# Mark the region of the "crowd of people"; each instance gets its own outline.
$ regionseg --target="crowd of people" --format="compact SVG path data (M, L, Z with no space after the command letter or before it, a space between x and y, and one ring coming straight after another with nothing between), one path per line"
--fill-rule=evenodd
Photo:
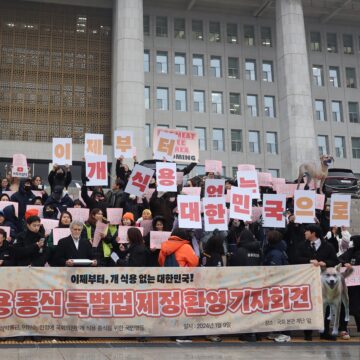
M0 228L0 266L77 266L76 259L88 259L90 266L149 267L166 266L194 267L251 266L275 266L312 263L314 266L331 267L341 263L347 266L360 264L360 235L351 235L346 228L330 227L329 218L329 207L325 205L323 211L317 211L313 224L299 224L294 216L292 198L287 199L286 228L263 228L261 219L253 222L246 222L236 219L230 219L227 231L206 231L202 229L179 229L176 209L177 205L177 195L182 193L183 187L194 186L204 187L205 178L217 178L216 174L208 173L188 179L183 185L179 185L177 192L158 192L155 176L148 187L155 189L150 198L143 196L140 203L137 197L124 191L132 171L127 166L120 157L116 163L116 178L111 189L106 192L100 187L90 188L86 186L86 175L82 173L81 199L75 199L69 195L68 188L72 180L70 167L54 165L48 177L50 192L46 192L39 176L19 180L6 176L1 180L0 201L10 201L18 203L18 213L16 217L14 205L5 206L0 212L0 226L10 226L10 237ZM94 233L98 222L108 224L107 213L108 208L123 208L123 213L120 226L131 226L127 233L127 243L119 241L118 226L109 224L98 245L93 246ZM70 235L62 239L55 245L53 239L53 232L46 234L37 209L26 210L29 204L43 206L42 217L50 219L58 219L58 228L70 228ZM150 233L142 234L139 229L144 221L151 222L150 231L169 231L172 235L162 244L161 249L151 248ZM357 286L349 288L350 302L350 312L355 318L358 332L360 329L360 290ZM89 218L84 222L73 220L68 208L85 207L89 209ZM340 327L340 336L344 339L351 338L343 315ZM322 339L335 340L329 331L329 321L325 319L325 330L321 335ZM248 333L241 336L243 340L256 341L261 335ZM227 179L225 183L226 191L237 185L236 180ZM187 176L197 164L193 163L181 170ZM278 339L289 340L289 334L276 334ZM310 341L313 337L311 331L305 331L305 339ZM261 193L272 193L272 188L261 188ZM253 200L253 206L261 206L261 200ZM5 192L15 190L11 197ZM220 337L211 337L215 341L221 341ZM92 190L90 197L88 190Z

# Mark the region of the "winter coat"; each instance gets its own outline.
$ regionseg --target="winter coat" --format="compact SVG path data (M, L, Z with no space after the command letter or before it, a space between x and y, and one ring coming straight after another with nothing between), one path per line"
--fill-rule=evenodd
M242 241L238 244L238 248L236 252L231 255L229 259L229 266L256 266L261 264L261 248L260 243L256 240L252 240L250 241Z
M191 246L189 242L180 238L176 236L171 236L166 242L162 243L158 261L159 261L160 266L164 266L165 261L166 257L174 253L175 254L175 258L178 263L180 267L194 267L198 266L199 260Z
M1 266L12 266L16 263L15 262L11 253L9 252L11 251L9 242L6 240L4 240L2 246L0 246L0 260L3 260L3 262Z
M149 251L144 244L138 245L130 245L125 252L119 251L119 244L113 245L114 252L121 258L118 260L116 265L120 266L139 267L144 267L148 266Z
M269 246L265 249L264 256L263 265L268 266L284 265L288 265L288 257L286 253L286 248L287 250L286 244L284 241L280 241L280 242L274 245L267 245Z
M284 239L286 243L287 247L287 252L290 264L296 264L297 250L300 244L302 244L305 240L305 236L304 234L305 230L303 225L301 224L295 224L294 222L290 222L286 227L284 235Z
M66 189L67 189L70 184L72 180L72 176L71 171L69 171L64 168L63 167L64 173L60 175L58 174L53 170L51 170L48 176L48 181L50 185L51 189L51 194L56 186L60 186Z
M29 180L27 179L21 179L19 187L19 190L11 196L11 200L12 202L16 202L19 204L18 207L18 215L20 220L24 217L26 210L26 206L32 204L32 202L35 197L35 196L31 191L25 191L24 186L25 182Z
M200 266L203 267L219 267L224 266L223 262L222 255L218 253L206 254L208 253L203 252L201 255L200 262Z
M163 216L166 220L166 224L167 228L163 231L170 231L172 227L174 220L174 216L173 211L177 205L175 201L171 202L169 198L177 196L169 192L165 193L160 197L158 197L158 193L156 189L150 199L149 206L153 217L159 216Z
M326 265L326 267L332 267L336 266L339 262L337 258L335 249L331 244L325 241L321 241L320 247L315 252L312 247L310 241L305 241L299 245L296 260L296 264L305 264L310 262L310 260L315 260L324 262Z
M84 184L81 188L81 196L84 201L86 205L89 209L90 211L95 208L99 208L103 213L106 218L106 210L108 206L108 204L105 200L103 201L96 201L94 198L90 197L89 198L88 192L87 194L88 189Z
M16 216L15 213L15 209L14 205L7 205L3 210L4 215L5 219L4 223L1 225L5 226L9 226L10 228L10 238L15 239L17 235L21 230L21 226L19 220Z
M109 208L121 208L121 203L123 194L124 194L123 190L119 189L120 190L110 190L106 193L105 198Z
M54 198L53 195L49 196L44 205L44 207L51 205L53 206L61 213L67 210L67 208L71 208L74 206L74 202L73 201L68 194L65 194L59 201Z

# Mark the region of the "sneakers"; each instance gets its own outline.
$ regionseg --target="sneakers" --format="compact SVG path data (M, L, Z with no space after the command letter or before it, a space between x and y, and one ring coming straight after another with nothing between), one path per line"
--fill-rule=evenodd
M280 335L275 336L273 340L276 342L280 343L289 342L291 341L291 337L287 335L283 334L278 334Z
M343 340L350 340L350 338L351 338L349 333L346 331L341 331L340 334L340 338Z

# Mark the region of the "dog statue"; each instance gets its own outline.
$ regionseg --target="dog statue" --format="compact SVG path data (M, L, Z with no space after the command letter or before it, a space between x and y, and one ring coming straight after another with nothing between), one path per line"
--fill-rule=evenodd
M305 190L309 189L309 185L312 180L320 180L320 194L324 194L323 193L322 189L326 178L328 174L328 169L330 162L334 162L334 158L329 155L320 155L320 162L321 166L320 169L315 161L311 161L304 163L299 166L298 182L297 189L299 189L301 180L304 176L307 178L306 181Z
M348 290L344 279L351 275L353 269L350 264L346 264L346 269L344 272L340 272L341 264L334 267L323 269L321 275L322 292L323 298L323 303L324 315L328 305L330 308L330 312L328 320L331 320L332 316L335 315L333 328L332 335L337 336L338 332L340 317L341 303L345 304L344 305L345 311L345 321L349 321L349 301Z

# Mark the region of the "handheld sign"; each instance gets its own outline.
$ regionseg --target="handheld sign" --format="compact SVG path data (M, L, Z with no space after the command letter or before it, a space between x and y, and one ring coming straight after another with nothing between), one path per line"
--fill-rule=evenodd
M90 156L86 157L86 175L89 179L86 184L88 186L108 186L107 165L107 155L100 155L98 156Z
M134 140L134 136L133 131L123 130L116 130L114 133L114 158L118 158L122 156L125 158L132 158L134 155L134 146L133 148Z
M64 165L72 165L72 138L53 138L52 147L52 160L53 164Z
M157 162L156 165L156 171L157 187L158 191L172 192L176 192L177 190L176 171L176 164L174 163L162 162Z
M103 155L103 139L104 135L102 134L96 134L86 133L85 136L85 141L84 154L85 158L89 156L96 156Z

